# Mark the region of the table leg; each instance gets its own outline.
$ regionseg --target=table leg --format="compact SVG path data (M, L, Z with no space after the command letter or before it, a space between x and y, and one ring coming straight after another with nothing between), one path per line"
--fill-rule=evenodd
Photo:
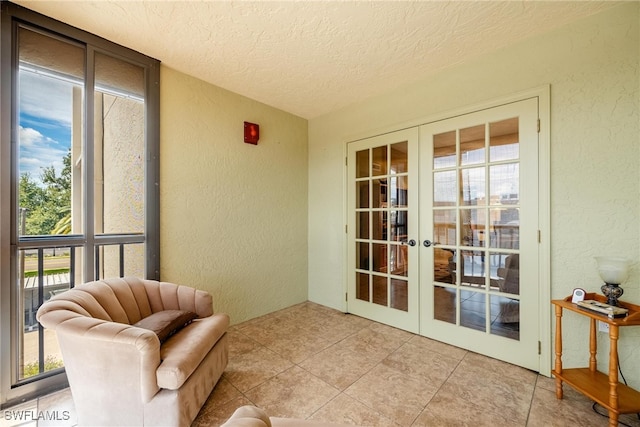
M561 321L563 313L563 307L556 305L555 308L556 323L555 332L555 371L558 375L562 373L562 330ZM563 394L562 381L560 377L556 374L556 395L557 399L563 399Z
M618 395L617 391L618 381L618 353L617 346L619 335L619 329L617 325L610 324L609 329L610 346L609 363L609 404L611 408L618 409ZM609 420L610 418L609 426L614 427L618 426L618 413L609 409Z

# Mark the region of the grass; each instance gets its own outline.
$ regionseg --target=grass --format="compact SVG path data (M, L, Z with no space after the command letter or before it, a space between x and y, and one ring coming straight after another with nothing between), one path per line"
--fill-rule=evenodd
M25 364L23 368L23 378L29 378L35 376L39 374L39 362L36 361ZM56 358L56 357L50 355L45 358L44 368L44 372L59 368L64 367L63 361Z
M67 273L71 270L68 268L56 268L54 269L50 269L44 270L44 276L49 275L56 274ZM38 276L38 272L39 271L35 270L24 271L24 276L25 278L36 277Z

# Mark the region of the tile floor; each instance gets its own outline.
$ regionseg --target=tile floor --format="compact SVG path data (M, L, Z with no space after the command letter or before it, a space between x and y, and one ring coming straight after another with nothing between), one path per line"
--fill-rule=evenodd
M312 303L304 303L230 327L230 362L223 376L191 427L219 427L240 405L253 404L263 408L272 416L304 418L365 426L608 426L608 419L593 412L591 402L565 385L565 400L556 400L554 380L521 368L355 316L346 314ZM74 426L76 421L70 391L64 390L1 412L0 426ZM58 419L29 422L7 419L7 410L36 415L40 413L52 415ZM640 426L640 419L626 415L622 421L634 427Z

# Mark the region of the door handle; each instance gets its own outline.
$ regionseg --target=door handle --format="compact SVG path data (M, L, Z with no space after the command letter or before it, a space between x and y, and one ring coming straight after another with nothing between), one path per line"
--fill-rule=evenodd
M433 242L429 240L424 240L423 243L424 246L427 247L435 246L440 243L436 242Z
M412 239L408 241L402 241L401 244L404 245L414 246L416 245L416 241L413 239Z

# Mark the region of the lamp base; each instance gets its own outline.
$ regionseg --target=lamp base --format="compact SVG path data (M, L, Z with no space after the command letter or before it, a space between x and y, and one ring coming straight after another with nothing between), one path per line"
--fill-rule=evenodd
M607 283L600 288L602 292L607 298L607 304L613 306L618 306L618 298L624 294L623 288L616 284Z

